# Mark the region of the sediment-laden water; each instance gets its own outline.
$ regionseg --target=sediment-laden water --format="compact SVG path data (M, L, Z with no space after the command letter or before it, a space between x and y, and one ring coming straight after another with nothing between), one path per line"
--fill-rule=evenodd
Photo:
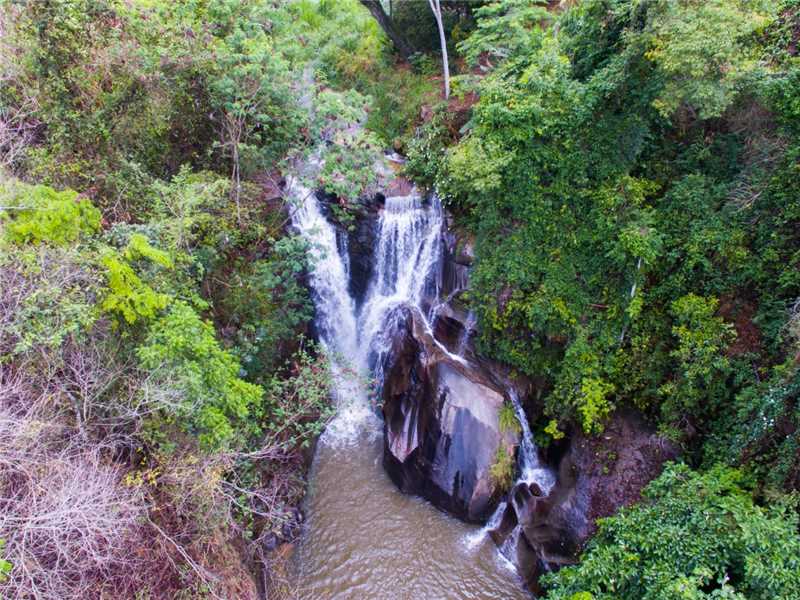
M311 473L306 505L307 527L295 555L303 597L312 600L417 600L422 599L511 600L529 598L513 569L479 527L467 525L439 511L422 499L401 494L382 469L382 426L363 382L346 373L358 372L365 378L381 375L368 372L368 365L379 355L384 316L401 303L420 305L423 298L437 298L435 273L441 258L442 210L436 197L427 202L415 195L387 199L379 220L374 259L374 276L360 309L348 292L348 262L344 245L324 215L318 200L297 182L290 188L299 205L293 216L294 228L311 242L317 261L310 278L316 309L316 323L321 342L333 358L337 415L320 440Z

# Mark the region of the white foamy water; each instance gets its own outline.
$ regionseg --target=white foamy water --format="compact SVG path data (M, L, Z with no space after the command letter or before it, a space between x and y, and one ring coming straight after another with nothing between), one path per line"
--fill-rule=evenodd
M437 197L427 203L417 194L387 198L379 219L375 255L375 272L361 311L357 313L355 300L349 294L349 263L346 236L338 235L334 226L326 219L319 201L298 176L289 180L289 193L295 205L292 215L292 226L310 243L312 266L310 280L316 312L315 321L320 341L331 357L337 415L326 430L325 438L328 442L353 440L368 425L373 432L378 429L366 382L369 378L368 361L370 354L382 350L374 346L385 324L386 315L394 308L405 303L417 306L433 280L431 276L441 257L442 210ZM312 176L320 167L319 162L312 160L305 164L305 176ZM430 292L436 297L435 285Z
M544 495L548 495L555 483L555 477L551 470L542 464L523 408L513 387L507 390L522 430L518 461L521 473L516 483L524 482L529 484L536 483Z
M425 293L434 298L438 295L434 272L441 258L442 209L439 200L434 196L426 207L422 198L414 193L408 196L386 198L385 206L379 218L374 272L359 319L360 327L361 361L365 365L369 353L380 349L374 348L374 344L385 323L385 317L393 309L402 304L408 304L419 307Z
M421 305L437 305L441 262L443 216L439 198L423 199L417 194L387 198L379 217L374 254L373 275L360 310L349 292L349 264L347 240L325 217L322 205L300 177L290 179L288 191L295 204L291 226L311 244L312 267L309 279L316 311L315 320L319 340L330 356L337 413L321 438L313 465L306 504L309 525L297 552L303 597L312 600L416 600L420 598L492 600L522 600L528 597L506 559L495 548L482 544L491 525L479 529L446 516L421 499L401 495L380 466L383 449L382 427L369 393L368 378L382 374L369 372L369 361L385 353L387 317L394 308L406 304L420 311L423 323L439 348L453 359L468 365L461 352L452 353L434 337ZM549 490L546 470L541 469L521 405L515 399L515 409L524 430L519 462L524 477L542 478L541 489ZM322 165L314 158L303 165L304 176L312 180ZM492 519L496 522L503 515L499 510Z
M519 483L536 484L545 496L549 494L555 484L555 475L551 470L541 463L537 449L523 408L515 391L512 386L508 386L508 393L521 428L521 436L517 462L520 474L511 490ZM489 538L488 533L499 525L507 506L507 502L501 502L482 529L467 536L464 542L467 548L472 549L478 547ZM504 547L498 550L504 566L513 565L505 556L511 546L512 547L520 533L517 527L510 537L512 541L506 540Z

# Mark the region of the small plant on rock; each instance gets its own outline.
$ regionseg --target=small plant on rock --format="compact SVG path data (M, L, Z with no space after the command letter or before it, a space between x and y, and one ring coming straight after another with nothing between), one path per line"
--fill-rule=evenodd
M498 412L498 417L499 427L501 432L512 432L518 435L521 431L521 425L516 415L514 407L505 402Z
M514 477L514 470L515 466L512 454L508 452L504 445L500 444L495 455L495 461L490 470L490 475L497 488L503 491L508 490L513 483Z

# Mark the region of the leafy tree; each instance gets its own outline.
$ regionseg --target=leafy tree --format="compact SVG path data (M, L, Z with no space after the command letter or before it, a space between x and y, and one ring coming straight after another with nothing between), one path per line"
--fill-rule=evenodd
M772 39L786 41L786 27L776 15L796 14L758 2L633 2L629 0L586 0L538 21L536 3L492 3L478 10L477 30L461 49L475 60L488 57L491 71L477 84L480 97L457 143L435 119L410 146L409 172L434 185L462 223L476 235L476 257L469 298L480 320L480 349L547 383L542 422L554 435L575 425L596 433L612 410L625 405L642 410L687 444L708 434L738 392L757 382L761 366L784 361L784 352L777 345L787 308L800 293L796 279L770 261L779 256L793 264L795 235L778 223L797 222L782 153L794 130L778 116L795 114L788 86L794 67L780 59L762 60L764 51L785 58ZM734 312L746 304L754 307L753 322L764 328L764 353L748 355L735 335L744 320ZM775 113L767 118L765 105L774 101ZM752 119L757 111L766 121Z
M683 415L688 414L700 416L701 412L713 410L713 403L725 395L725 378L730 369L730 363L724 352L734 337L733 327L715 315L717 304L716 300L689 294L672 302L671 309L676 321L672 332L679 339L677 348L670 353L677 362L676 378L662 386L661 393L667 398L662 408L669 422L675 422ZM700 406L701 402L709 403L704 407Z
M643 36L649 46L645 56L656 64L665 81L664 88L654 102L657 109L666 115L670 115L683 104L698 112L701 118L719 116L733 102L738 83L758 66L758 50L752 42L753 35L764 28L768 22L769 3L725 0L675 2L665 0L647 4L647 24L643 30Z
M233 285L231 291L222 299L220 307L238 329L237 340L238 352L250 381L266 381L289 353L288 349L297 343L297 332L313 317L313 306L303 279L308 267L308 244L304 239L297 237L288 237L275 241L271 257L254 262L237 273L231 281Z
M231 190L237 206L237 219L241 225L240 203L243 154L261 164L260 160L278 158L284 153L303 122L303 113L292 90L290 65L276 49L276 41L268 34L270 13L261 4L250 2L242 3L231 0L215 0L210 7L210 17L219 24L223 34L218 36L213 48L214 62L218 69L210 84L211 100L220 114L222 147L231 159Z
M719 467L700 475L683 465L672 465L643 492L642 502L600 522L598 532L582 555L580 564L564 568L544 578L548 600L571 600L582 595L595 600L625 600L726 598L774 600L796 598L800 593L800 540L797 536L798 517L791 504L779 503L768 508L757 506L745 486L742 474L735 470Z
M248 428L247 421L259 412L264 389L240 379L240 364L233 354L221 348L209 323L202 320L192 308L184 302L176 301L165 314L151 324L146 340L136 351L143 368L153 371L155 377L166 392L163 414L165 421L197 436L201 446L208 450L239 443Z
M470 63L477 64L481 56L485 60L504 60L531 52L537 39L536 31L541 24L552 18L546 9L544 1L516 0L505 0L501 2L492 2L476 10L475 15L477 22L476 29L465 41L460 44L459 49Z

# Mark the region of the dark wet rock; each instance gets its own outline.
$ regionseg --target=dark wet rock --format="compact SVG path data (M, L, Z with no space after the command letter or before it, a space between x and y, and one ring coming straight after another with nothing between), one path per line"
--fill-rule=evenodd
M444 261L442 267L442 282L441 293L443 298L449 298L467 289L468 285L470 267L454 262L452 255L445 254Z
M443 234L443 254L441 294L443 298L450 298L467 289L470 269L474 262L474 240L470 235L455 228L452 217L448 215L446 219L446 228Z
M488 370L478 365L466 366L443 350L428 332L417 309L404 306L394 311L387 322L386 334L392 345L383 360L384 370L383 405L385 440L384 465L391 478L402 491L421 495L437 506L466 521L481 522L487 519L498 499L499 493L489 474L501 443L512 455L519 440L516 433L499 431L498 412L505 400L503 389L496 384Z
M456 299L438 305L432 318L432 328L436 339L446 345L449 350L460 353L465 350L475 333L474 324L470 322L470 317L466 307Z
M541 496L541 490L519 483L512 492L505 512L498 527L491 534L497 545L504 549L515 534L523 539L534 555L519 553L513 558L520 572L533 591L537 588L536 582L545 562L550 569L573 563L581 549L596 530L596 520L610 515L640 499L641 490L662 471L664 462L677 458L679 449L655 433L636 416L618 412L611 419L602 435L591 437L577 431L564 445L558 463L557 483L547 496ZM507 523L519 522L519 528L510 530ZM521 542L515 541L515 547L519 547Z
M379 212L383 205L381 196L367 205L367 211L356 220L352 226L346 230L347 242L347 252L349 260L349 292L359 306L363 301L367 292L368 286L373 274L374 252L378 230Z
M379 193L372 197L359 200L358 209L350 213L353 217L352 222L343 223L339 220L334 206L339 203L339 199L334 195L320 191L315 192L325 219L335 227L337 243L340 253L347 255L349 263L349 292L358 305L362 303L366 295L368 286L373 274L374 250L378 233L379 215L385 204L385 196Z

